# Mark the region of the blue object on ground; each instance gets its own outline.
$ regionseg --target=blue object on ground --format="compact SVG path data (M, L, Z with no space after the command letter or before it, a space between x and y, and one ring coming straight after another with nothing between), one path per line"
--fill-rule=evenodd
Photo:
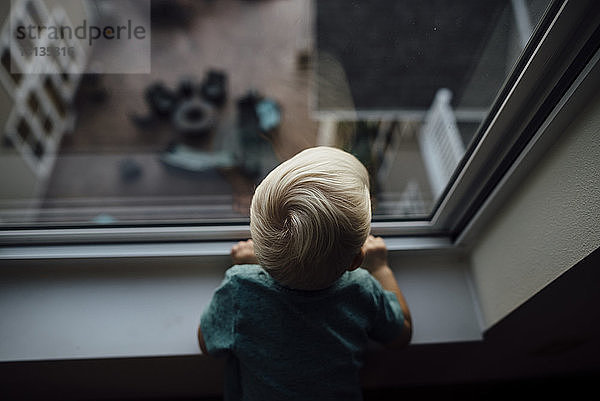
M230 168L237 165L234 155L230 152L222 151L214 152L200 151L183 144L175 144L160 155L160 160L169 166L192 172L199 172L216 168Z
M258 116L259 124L261 131L268 132L278 127L280 123L281 119L281 111L279 105L273 100L269 99L265 99L258 102L256 106L256 112Z

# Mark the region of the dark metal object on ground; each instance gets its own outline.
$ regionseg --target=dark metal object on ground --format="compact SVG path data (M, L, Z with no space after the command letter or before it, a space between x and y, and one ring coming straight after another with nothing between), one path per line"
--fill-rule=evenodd
M175 93L160 82L150 85L146 90L145 97L152 111L157 115L163 117L169 117L173 112L177 103L177 97Z
M219 107L223 106L227 97L227 77L222 71L210 70L207 74L201 85L200 90L201 95L209 102Z
M195 88L196 82L191 78L182 78L179 82L178 86L177 93L179 99L188 99L194 96L195 92Z
M247 132L258 135L259 134L258 121L258 116L256 112L256 106L260 98L257 92L251 90L237 101L238 117L238 124L242 133ZM243 138L246 135L242 135Z
M121 177L124 181L130 182L135 180L142 176L142 169L138 162L130 158L122 160L119 164L119 170Z
M214 126L216 122L215 109L208 103L196 98L191 98L193 99L182 101L177 107L173 114L172 123L177 131L185 135L195 136L207 134Z
M279 127L281 120L281 108L275 100L268 98L264 98L255 91L251 90L244 96L238 100L238 120L240 129L257 135L262 134L267 134Z

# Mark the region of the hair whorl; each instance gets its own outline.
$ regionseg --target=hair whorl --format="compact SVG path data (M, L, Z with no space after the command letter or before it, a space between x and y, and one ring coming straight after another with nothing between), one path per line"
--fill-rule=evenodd
M368 174L363 165L353 156L338 149L327 147L318 147L305 150L277 167L268 175L256 189L251 206L251 231L257 258L262 266L281 284L300 289L312 289L323 288L333 283L350 265L369 233L371 217Z

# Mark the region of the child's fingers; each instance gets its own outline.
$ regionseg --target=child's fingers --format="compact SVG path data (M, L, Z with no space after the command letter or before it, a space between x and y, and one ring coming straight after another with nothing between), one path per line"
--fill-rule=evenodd
M238 249L243 246L247 243L253 243L252 240L249 240L245 241L240 241L236 244L232 246L232 249Z
M232 246L230 254L233 255L239 252L240 248L242 247L243 243L244 242L240 241L238 243Z
M369 235L363 247L366 253L367 252L373 252L383 250L387 249L386 248L385 242L382 237L376 237L372 235Z
M233 255L243 251L248 248L253 249L253 241L251 239L244 241L240 241L236 244L232 246L230 254Z

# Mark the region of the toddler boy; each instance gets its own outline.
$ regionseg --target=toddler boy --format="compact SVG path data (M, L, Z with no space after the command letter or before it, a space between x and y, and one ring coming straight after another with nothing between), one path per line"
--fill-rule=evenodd
M303 151L275 168L256 189L251 205L250 224L252 240L241 242L232 248L233 266L226 273L225 278L202 315L198 335L199 344L204 354L228 356L225 387L225 400L358 400L363 399L358 375L369 338L385 344L405 345L410 341L412 326L409 310L387 261L387 252L383 239L370 236L371 209L368 174L364 167L354 156L335 148L317 147Z

